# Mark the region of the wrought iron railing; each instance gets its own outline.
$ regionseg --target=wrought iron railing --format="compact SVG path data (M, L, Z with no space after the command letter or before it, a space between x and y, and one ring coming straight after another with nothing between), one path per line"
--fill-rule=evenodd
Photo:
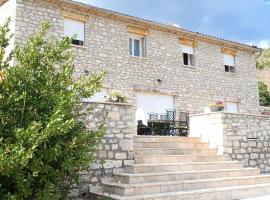
M181 111L177 112L176 110L166 110L166 115L164 114L160 114L160 118L158 118L158 113L149 113L149 119L147 125L143 125L142 121L138 121L138 125L137 130L138 135L159 135L170 136L168 135L175 136L188 136L189 132L189 114L190 113Z

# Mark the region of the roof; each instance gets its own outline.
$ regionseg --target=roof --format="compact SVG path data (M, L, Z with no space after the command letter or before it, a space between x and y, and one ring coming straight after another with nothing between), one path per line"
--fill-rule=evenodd
M253 46L238 42L221 38L214 36L198 32L196 32L182 28L177 27L152 21L150 20L144 19L134 16L129 15L114 11L102 8L97 7L84 3L73 0L62 0L62 2L70 3L78 6L82 6L88 8L92 10L97 10L95 11L101 12L110 16L114 15L118 17L121 17L133 20L138 22L139 23L145 23L149 25L159 27L168 30L179 32L181 32L188 35L199 38L207 38L214 41L218 42L223 43L224 46L230 46L235 48L239 48L243 50L248 50L254 52L260 51L263 49L256 47L258 46Z
M97 14L101 14L110 17L115 17L119 19L124 19L134 23L140 24L153 28L158 28L168 32L174 33L186 36L187 37L191 37L195 39L202 39L206 40L210 42L215 42L222 46L239 49L242 50L250 51L254 53L260 51L262 51L262 49L257 47L258 46L253 46L234 41L229 40L206 34L198 32L196 32L182 28L177 27L152 21L150 20L144 19L134 16L129 15L114 11L106 9L93 6L89 4L84 3L73 0L55 0L61 3L65 3L69 4L90 10L96 13ZM7 0L0 0L0 4L2 1L2 3L6 1Z

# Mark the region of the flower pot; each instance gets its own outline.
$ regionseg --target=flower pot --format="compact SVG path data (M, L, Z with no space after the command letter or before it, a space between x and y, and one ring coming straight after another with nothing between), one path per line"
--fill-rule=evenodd
M119 102L119 98L117 97L109 97L109 101L112 102Z

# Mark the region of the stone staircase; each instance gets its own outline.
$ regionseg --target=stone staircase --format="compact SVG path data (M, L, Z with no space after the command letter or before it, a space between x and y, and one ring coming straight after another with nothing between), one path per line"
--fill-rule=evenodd
M234 200L262 196L270 193L270 175L260 175L259 169L253 168L243 168L238 161L232 161L227 159L223 156L218 156L215 149L208 149L208 144L200 142L199 138L185 137L146 136L136 136L134 139L134 164L126 166L122 172L115 172L112 178L107 178L103 180L103 186L102 191L96 191L96 193L116 199L123 200L204 200Z

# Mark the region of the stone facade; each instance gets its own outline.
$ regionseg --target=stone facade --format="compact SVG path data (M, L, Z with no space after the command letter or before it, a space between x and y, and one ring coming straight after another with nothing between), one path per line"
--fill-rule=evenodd
M209 114L192 115L190 119L191 127L191 136L200 137L202 141L209 142L210 147L217 148L219 154L223 154L232 159L241 161L244 167L248 167L248 166L260 168L262 173L270 173L270 120L269 116L257 115L225 113L213 113Z
M149 88L154 88L153 92L168 94L174 93L175 109L187 110L194 113L202 112L204 108L215 100L221 100L239 102L239 112L254 113L258 113L258 94L254 53L251 47L243 46L223 40L218 40L214 38L208 38L198 34L194 36L197 41L197 45L195 49L195 61L196 65L193 67L187 67L183 65L183 61L179 37L189 37L188 33L180 29L176 30L167 26L168 31L161 25L154 25L149 22L115 13L106 11L83 5L70 2L30 0L16 0L16 17L15 42L22 45L30 35L36 33L41 22L47 20L52 22L53 26L51 33L57 37L63 37L63 16L60 14L63 9L72 12L89 15L89 20L85 24L85 47L73 46L74 62L76 66L76 76L87 71L92 72L97 72L105 69L108 73L105 85L111 90L115 89L127 93L130 98L130 103L135 105L135 89L138 84L143 91L149 91ZM147 43L147 55L145 58L130 56L129 53L127 25L132 24L141 25L148 26L149 33L146 37ZM224 68L223 55L221 51L221 46L228 46L237 50L237 54L235 58L236 70L235 74L229 73L225 73ZM162 80L162 85L157 86L156 82L157 78ZM220 43L211 42L211 40L215 41Z
M136 134L136 126L134 126L134 107L128 104L110 103L86 103L85 108L86 109L94 107L93 112L85 117L85 121L88 128L95 130L103 119L106 119L106 133L103 138L102 143L98 149L96 156L97 160L94 164L90 166L91 171L82 172L81 178L80 185L74 186L71 190L70 199L74 199L78 197L88 197L89 193L89 183L93 185L100 184L101 178L108 177L112 175L113 170L121 169L124 165L128 164L132 164L134 162L133 155L133 135Z

